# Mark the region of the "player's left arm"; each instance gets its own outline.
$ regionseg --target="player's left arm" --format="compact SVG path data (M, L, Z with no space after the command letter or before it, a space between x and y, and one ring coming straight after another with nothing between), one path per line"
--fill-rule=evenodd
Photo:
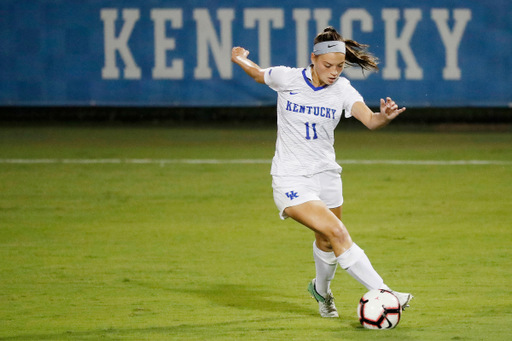
M399 109L398 106L391 98L387 97L386 101L383 99L380 100L380 112L375 113L364 103L359 101L353 104L351 112L352 116L353 116L360 121L367 127L372 130L376 130L381 128L385 126L400 114L407 109L404 107Z

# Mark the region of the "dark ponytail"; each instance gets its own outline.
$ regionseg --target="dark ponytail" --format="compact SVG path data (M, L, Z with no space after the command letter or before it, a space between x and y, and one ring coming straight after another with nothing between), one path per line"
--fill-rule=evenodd
M325 28L323 32L319 33L314 40L314 44L321 42L328 41L341 41L345 42L346 48L346 59L345 63L351 66L360 66L364 70L372 71L376 71L379 69L377 65L378 63L378 59L366 50L370 45L361 44L353 40L348 39L344 40L342 36L338 33L334 27L329 26Z

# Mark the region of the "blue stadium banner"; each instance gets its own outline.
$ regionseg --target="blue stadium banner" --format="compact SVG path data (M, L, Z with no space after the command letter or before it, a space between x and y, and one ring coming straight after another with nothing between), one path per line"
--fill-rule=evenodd
M370 49L380 60L380 72L363 74L358 68L348 68L343 73L361 93L369 105L377 105L380 97L391 96L402 105L410 107L492 106L501 107L512 106L512 0L482 0L368 0L352 1L334 0L322 3L310 0L248 0L244 1L174 0L94 0L1 0L0 5L0 106L64 105L143 106L251 106L274 105L276 94L264 85L255 83L237 66L230 61L232 46L242 46L250 51L250 58L263 67L278 65L305 67L309 64L313 38L328 25L334 26L345 37L370 45Z

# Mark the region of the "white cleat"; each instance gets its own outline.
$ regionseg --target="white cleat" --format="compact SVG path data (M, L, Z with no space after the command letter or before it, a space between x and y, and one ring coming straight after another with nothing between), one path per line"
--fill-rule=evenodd
M336 307L334 303L334 298L331 292L328 293L326 297L324 297L317 293L315 287L316 279L313 279L308 286L308 290L311 294L314 299L318 302L320 315L323 317L339 317Z
M408 306L409 308L409 302L413 297L414 296L409 293L401 293L396 291L392 291L393 294L397 297L402 308L402 310L405 310Z

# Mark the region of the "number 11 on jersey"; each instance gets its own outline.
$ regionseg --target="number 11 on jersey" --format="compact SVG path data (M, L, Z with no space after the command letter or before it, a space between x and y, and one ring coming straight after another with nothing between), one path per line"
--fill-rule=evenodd
M311 139L310 132L310 123L308 122L305 123L306 129L306 139L309 140ZM311 130L313 131L313 135L312 139L317 139L318 137L316 129L316 123L312 123L311 126Z

